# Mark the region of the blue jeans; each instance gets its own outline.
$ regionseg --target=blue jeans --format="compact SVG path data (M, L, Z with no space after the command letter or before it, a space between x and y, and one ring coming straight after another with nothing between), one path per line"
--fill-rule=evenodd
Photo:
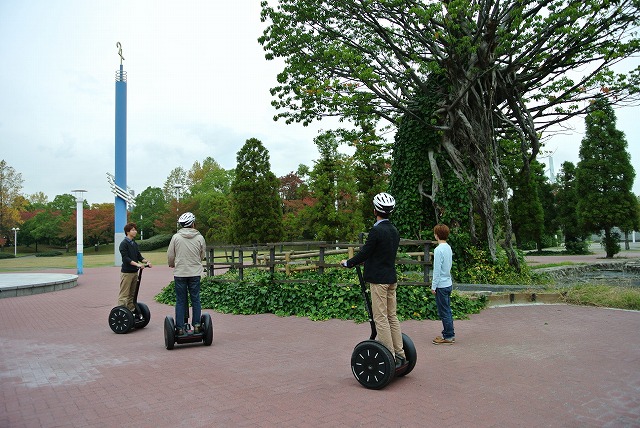
M452 286L444 288L436 288L436 293L435 297L437 306L438 314L442 321L443 326L442 337L445 339L450 339L455 337L452 313L450 303L450 297L452 290Z
M189 293L192 310L192 324L200 324L201 314L200 289L200 276L196 276L192 277L174 277L176 300L175 315L176 313L175 325L179 328L183 328L185 323L185 318L188 317L187 306L187 293Z

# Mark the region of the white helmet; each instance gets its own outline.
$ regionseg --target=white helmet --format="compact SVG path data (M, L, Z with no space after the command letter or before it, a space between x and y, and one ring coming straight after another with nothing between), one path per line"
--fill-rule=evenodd
M196 219L195 215L190 212L185 212L187 213L184 213L179 217L178 222L181 226L182 227L187 227L192 226Z
M373 204L376 211L385 213L390 214L394 209L396 203L394 197L387 193L382 192L374 196L373 200Z

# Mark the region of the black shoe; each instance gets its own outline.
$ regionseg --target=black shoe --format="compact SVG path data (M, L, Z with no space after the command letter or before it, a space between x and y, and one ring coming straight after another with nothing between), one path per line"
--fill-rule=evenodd
M398 356L396 356L395 359L395 367L398 368L406 364L406 359L402 357Z
M181 328L176 328L176 335L178 336L182 336L186 335L186 333L185 329Z

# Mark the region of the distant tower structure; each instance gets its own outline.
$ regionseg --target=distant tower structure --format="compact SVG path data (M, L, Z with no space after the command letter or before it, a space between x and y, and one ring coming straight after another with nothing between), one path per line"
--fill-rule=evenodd
M549 167L550 183L553 184L556 182L556 178L554 168L553 157L551 156L549 156Z
M114 239L114 262L116 266L121 265L122 261L119 249L119 243L125 238L124 227L127 222L127 212L128 192L124 189L127 189L127 135L126 131L127 127L127 77L126 73L123 69L123 58L121 42L117 42L118 54L120 57L120 66L118 71L116 71L116 93L115 116L115 176L108 174L112 190L115 195L115 216Z

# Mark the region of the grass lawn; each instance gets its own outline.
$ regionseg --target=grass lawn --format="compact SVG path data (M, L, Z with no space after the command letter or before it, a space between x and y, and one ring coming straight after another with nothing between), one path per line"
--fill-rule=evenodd
M70 248L68 254L65 249L45 247L41 245L38 249L40 253L46 251L56 250L62 252L62 255L51 257L36 257L34 248L22 248L18 246L17 258L0 259L0 272L10 272L29 271L47 269L75 269L77 266L77 260L75 248ZM115 266L114 248L112 244L99 246L97 253L94 248L85 248L83 254L83 268L89 268L96 267ZM163 265L167 264L166 253L166 248L152 251L142 252L143 256L152 262L152 264ZM4 252L9 252L7 247Z

